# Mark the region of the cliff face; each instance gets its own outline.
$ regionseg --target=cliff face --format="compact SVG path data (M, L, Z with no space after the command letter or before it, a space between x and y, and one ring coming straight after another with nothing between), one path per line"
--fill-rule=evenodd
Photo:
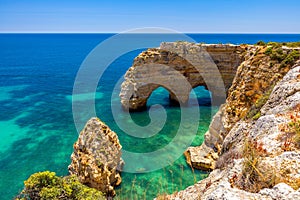
M150 49L140 54L135 60L134 64L126 74L120 95L123 106L133 110L139 109L145 106L147 99L157 87L169 84L170 89L176 88L174 93L169 89L171 99L181 102L187 101L190 90L199 85L203 85L213 92L213 98L219 91L219 82L215 79L218 74L211 70L213 66L206 60L208 56L215 63L225 84L226 100L214 117L206 134L204 143L200 146L188 148L185 154L188 163L194 168L212 171L209 177L186 189L175 194L162 197L167 199L300 199L300 150L300 89L299 85L300 79L300 49L287 47L274 43L262 46L244 45L239 46L229 45L207 45L191 44L183 42L175 43L162 43L159 49ZM188 87L180 80L172 70L176 70L188 80ZM209 88L211 81L215 81L217 88ZM195 63L205 67L195 68ZM165 68L159 64L170 66ZM176 94L178 99L173 98ZM204 49L208 54L203 53Z
M187 102L191 89L201 85L209 88L215 97L222 97L223 94L225 100L225 94L231 85L235 75L237 68L244 59L243 54L245 51L246 46L226 45L213 45L195 44L184 42L178 42L174 43L162 43L160 48L150 49L142 53L135 59L132 67L130 67L125 76L125 80L122 85L120 94L121 102L124 108L132 110L139 110L146 106L147 100L153 91L160 86L165 87L170 93L170 99L182 103ZM220 76L220 80L215 78Z
M206 170L207 169L211 170L214 169L216 159L218 158L215 153L220 154L221 152L225 152L232 146L228 145L223 145L224 140L235 124L241 120L249 120L260 117L261 112L260 109L266 102L275 84L291 69L293 64L299 57L299 53L294 55L293 62L287 63L284 61L296 52L295 51L299 52L299 49L285 48L262 46L258 46L245 54L245 61L239 66L231 87L228 92L228 96L225 103L214 117L211 123L208 131L205 135L205 142L199 147L190 147L185 154L188 160L193 167ZM282 57L267 54L270 48L275 52L282 50Z
M218 112L214 117L211 123L208 131L205 135L205 142L199 147L190 147L185 154L190 164L195 168L207 170L213 170L215 166L215 160L219 157L215 155L225 152L230 148L232 144L228 145L223 145L225 139L232 128L241 120L248 120L260 118L261 113L260 109L266 102L275 84L289 71L299 58L299 49L264 46L257 46L249 49L245 55L245 61L239 66L231 87L228 92L228 96L225 104L221 106ZM274 50L274 55L267 55L270 48ZM292 62L288 63L285 60L293 55ZM282 51L281 57L275 53ZM293 56L296 50L298 53Z
M253 119L243 119L234 124L232 121L232 127L222 142L223 152L217 162L216 167L208 177L183 191L165 197L165 199L266 199L270 200L285 199L300 199L300 119L300 66L294 66L284 77L281 81L277 83L268 98L260 110L260 116ZM220 112L224 112L231 104L227 102L228 105L224 105ZM224 114L223 117L216 117L214 120L224 119Z
M76 175L81 183L93 188L100 190L108 196L114 196L115 194L114 187L120 184L122 180L120 174L123 165L123 161L121 158L121 146L119 142L118 138L115 132L111 131L109 127L102 122L97 118L91 118L87 123L84 128L81 132L77 141L74 145L74 151L71 156L72 163L69 166L69 171L71 175Z
M255 46L244 55L245 61L239 66L231 87L228 91L228 96L225 104L221 106L218 112L214 117L208 131L205 135L205 141L200 147L190 147L185 153L188 162L192 167L207 170L212 170L209 177L184 190L164 198L167 199L275 199L300 199L300 118L300 58L299 48L288 48L275 45L273 46Z

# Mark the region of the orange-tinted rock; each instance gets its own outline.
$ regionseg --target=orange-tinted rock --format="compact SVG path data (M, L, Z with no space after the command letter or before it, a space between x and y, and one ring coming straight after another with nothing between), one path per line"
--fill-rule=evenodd
M80 182L90 187L100 190L108 196L114 196L115 194L114 187L120 184L122 180L120 174L123 165L123 161L121 158L121 150L122 146L120 144L117 136L115 132L111 131L109 127L97 118L93 118L89 120L80 134L78 140L74 145L74 151L71 156L72 163L69 166L69 170L70 174L74 174L78 177Z

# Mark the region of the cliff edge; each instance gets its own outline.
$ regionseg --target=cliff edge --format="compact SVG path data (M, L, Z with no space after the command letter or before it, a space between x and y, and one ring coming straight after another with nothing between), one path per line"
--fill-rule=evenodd
M300 65L289 71L280 82L277 83L267 101L261 109L261 116L255 120L241 120L235 124L224 139L223 144L223 151L216 163L215 169L210 173L209 177L184 190L169 196L163 197L166 199L209 199L213 200L222 199L255 199L259 200L264 199L269 200L288 199L293 200L300 199L300 134Z
M187 162L193 168L212 171L209 177L182 191L170 195L157 197L160 199L252 199L300 199L300 128L300 59L300 48L292 44L272 43L257 45L233 45L193 44L185 42L177 42L173 43L162 43L159 48L149 49L141 54L134 60L134 64L127 72L122 86L120 95L122 104L125 109L136 110L145 107L148 98L154 89L161 86L168 82L178 95L176 100L174 93L170 90L170 100L182 103L188 99L188 95L192 88L202 85L208 89L206 80L215 80L217 74L208 67L200 68L210 72L207 79L203 75L204 71L195 70L194 60L204 59L199 54L206 51L217 67L223 79L226 96L226 100L214 117L205 136L205 140L201 146L188 148L185 154ZM179 81L171 70L177 71L188 80L190 87L186 87ZM150 78L160 81L162 85L147 82ZM219 88L213 88L213 98L218 96ZM160 64L167 65L171 68L164 68Z
M190 165L195 168L212 171L207 178L182 191L163 197L165 199L263 199L300 199L300 102L300 73L299 48L287 47L281 44L273 43L262 46L254 46L255 51L248 51L245 55L245 61L238 67L236 75L228 92L226 103L222 105L212 121L208 131L205 135L205 141L200 147L190 147L185 154Z

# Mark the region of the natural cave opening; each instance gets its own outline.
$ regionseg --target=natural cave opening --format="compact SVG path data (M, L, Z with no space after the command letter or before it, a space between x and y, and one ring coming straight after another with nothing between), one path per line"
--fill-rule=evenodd
M170 106L170 93L167 89L162 86L160 86L158 87L152 91L147 100L147 107L152 107L150 106L155 105L157 104L161 105L165 107Z
M201 106L211 106L212 95L210 91L204 86L200 86L202 85L194 87L190 93L189 98L189 105L194 106L198 105Z

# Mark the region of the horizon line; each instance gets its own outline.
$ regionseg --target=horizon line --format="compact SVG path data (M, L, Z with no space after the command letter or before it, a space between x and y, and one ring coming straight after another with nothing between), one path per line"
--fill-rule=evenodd
M300 32L184 32L172 33L160 32L138 33L133 33L127 32L129 33L123 32L0 32L0 34L300 34Z

